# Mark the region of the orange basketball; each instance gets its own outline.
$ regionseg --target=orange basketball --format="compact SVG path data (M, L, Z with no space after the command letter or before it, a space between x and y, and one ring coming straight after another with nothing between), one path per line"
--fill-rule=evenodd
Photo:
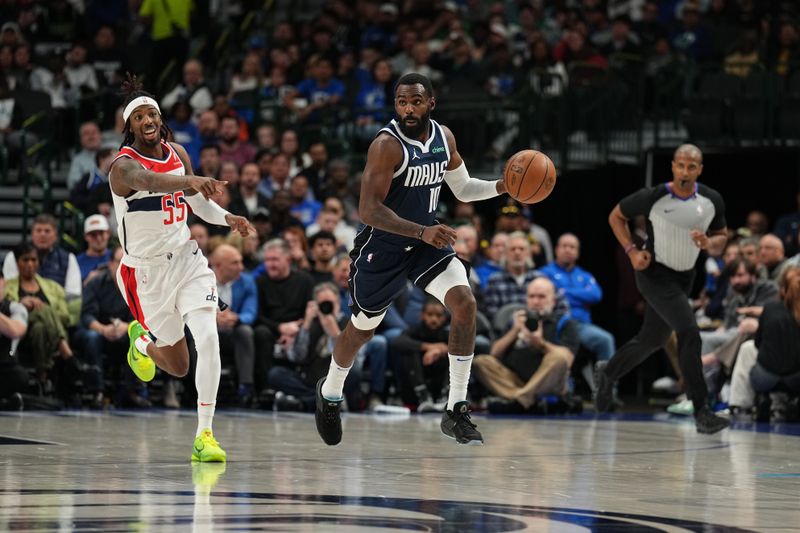
M536 150L526 149L515 154L508 160L504 170L503 177L509 195L519 202L530 204L540 202L549 196L555 186L557 176L553 161L545 154Z

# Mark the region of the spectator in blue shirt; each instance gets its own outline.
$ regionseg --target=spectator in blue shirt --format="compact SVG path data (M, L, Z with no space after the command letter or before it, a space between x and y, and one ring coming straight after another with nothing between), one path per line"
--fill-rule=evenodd
M243 259L241 253L231 245L221 244L214 251L211 258L217 280L219 298L229 306L217 314L217 322L223 356L233 354L238 378L238 399L241 407L252 406L254 394L253 384L254 380L255 349L253 325L258 314L258 292L254 279L244 271Z
M548 276L554 284L559 292L569 303L571 317L579 323L579 336L581 345L594 354L598 360L609 360L615 352L615 341L611 333L593 324L590 310L590 306L601 301L603 294L593 275L576 264L580 253L580 241L574 234L564 233L558 240L555 252L555 261L542 268L541 272Z
M393 74L389 61L385 59L380 59L373 65L370 79L360 84L358 92L356 96L353 110L356 116L357 135L363 139L370 139L374 137L378 130L392 118L393 94L394 90L392 82Z
M287 95L286 104L291 110L297 112L301 120L310 123L319 123L322 118L320 111L337 104L345 94L345 85L338 79L333 77L334 67L330 58L323 56L313 56L309 61L310 77L305 79L297 86L296 90ZM305 100L305 105L299 105L298 99Z

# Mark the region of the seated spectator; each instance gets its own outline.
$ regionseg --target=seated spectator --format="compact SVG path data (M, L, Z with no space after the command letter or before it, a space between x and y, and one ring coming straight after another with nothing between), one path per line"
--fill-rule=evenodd
M303 320L307 302L312 298L313 280L307 272L292 269L290 251L286 242L282 239L272 239L263 246L265 270L256 280L259 302L255 330L256 344L259 348L256 354L255 384L262 389L266 384L266 376L280 354L282 359L294 343ZM276 346L280 346L280 353L276 354Z
M313 198L313 194L310 190L308 180L304 175L296 175L291 180L289 190L293 203L290 212L307 227L316 220L318 214L322 207L321 203L317 201Z
M39 267L39 258L36 247L23 243L14 249L19 276L6 281L6 292L9 299L22 304L28 312L29 318L28 330L19 347L22 364L35 368L38 384L46 391L56 363L55 357L61 361L57 373L69 369L73 378L77 377L77 366L72 349L69 344L66 327L71 323L64 290L59 284L36 273ZM59 394L67 394L69 383L65 383Z
M259 187L261 177L257 163L250 162L243 165L240 173L238 191L235 191L232 197L230 208L230 212L251 219L255 213L260 208L268 208L270 203L269 199L260 192Z
M569 371L580 343L577 323L565 314L556 310L555 287L547 277L540 277L530 282L527 287L527 310L516 311L512 327L492 345L491 354L476 356L473 364L477 379L490 391L506 401L490 404L490 410L501 412L525 412L534 407L537 401L537 396L550 394L562 396L567 394Z
M290 193L286 190L278 190L273 197L270 207L272 228L275 234L279 234L288 228L294 226L303 230L304 226L302 222L291 214L290 210L292 205Z
M615 18L611 26L610 39L606 45L601 47L601 51L607 56L614 54L623 54L638 55L641 51L638 37L630 31L630 20L625 16L620 16Z
M783 244L779 238L772 234L766 234L759 240L758 249L758 258L760 263L766 271L767 279L779 283L783 272L787 265L786 262Z
M744 259L734 259L728 267L730 273L729 277L730 281L726 296L723 302L724 315L722 325L714 331L701 331L702 354L708 354L716 350L738 335L750 336L755 333L758 324L757 320L766 304L778 298L778 287L773 281L758 279L755 265Z
M479 278L480 284L484 290L487 286L489 277L494 273L503 271L505 262L506 250L509 234L502 232L498 232L492 237L491 242L484 252L486 259L475 270Z
M277 130L274 124L261 124L256 130L256 135L257 149L260 151L265 150L270 153L277 149Z
M199 134L199 144L204 145L216 145L219 140L218 136L220 124L218 115L213 110L209 109L200 113L196 120L197 120L197 127Z
M107 219L102 215L97 214L89 217L84 221L84 237L87 242L87 249L76 257L80 268L82 281L84 286L95 276L101 273L101 268L107 265L111 258L111 250L109 249L110 227Z
M526 299L526 289L532 280L544 274L534 269L534 264L531 258L531 247L527 235L521 232L515 232L509 235L506 254L505 270L491 275L488 279L484 297L485 308L487 316L494 316L500 308L511 303L524 303Z
M555 261L540 269L554 284L558 291L568 302L570 310L570 317L577 322L580 344L595 356L598 361L608 361L616 351L614 336L604 329L593 324L590 306L600 302L603 296L602 290L592 274L577 265L577 261L580 256L580 241L574 234L565 233L558 239L555 254ZM590 386L594 388L591 370L585 375Z
M778 43L773 49L769 59L769 65L775 72L781 76L786 76L797 62L800 55L800 35L794 22L788 20L780 21L780 26L778 32Z
M197 171L200 176L213 177L219 179L221 168L221 152L219 148L216 144L206 144L201 147L199 153L199 161L192 163L197 163Z
M257 52L248 52L242 61L240 69L235 72L231 78L229 97L233 97L238 92L261 89L264 83L264 75L261 63L261 59Z
M192 119L192 110L188 103L184 100L179 100L173 106L170 111L171 118L166 122L173 133L174 141L184 146L189 156L194 165L199 161L201 144L199 131Z
M85 214L94 213L101 202L107 201L111 201L108 183L108 174L116 151L105 147L100 149L96 152L95 161L95 165L93 170L83 175L80 179L70 191L70 200L74 206Z
M448 318L445 307L437 299L428 296L422 310L420 323L407 329L400 335L391 340L391 351L400 358L402 375L398 379L403 400L417 405L417 412L443 412L447 398L446 392L442 389L447 383L449 363L448 356ZM443 402L437 403L440 398Z
M95 71L92 66L87 63L87 49L82 43L76 42L66 54L66 65L64 69L64 74L68 83L71 88L76 89L82 94L96 92L99 88L98 82Z
M106 361L120 370L123 376L121 387L115 387L115 402L117 406L146 408L152 405L143 395L146 385L138 380L133 373L129 372L124 361L130 344L127 328L133 319L130 310L117 285L116 276L123 251L119 245L113 249L109 262L86 285L82 302L80 326L76 334L76 342L80 349L80 357L89 367L84 378L85 390L92 395L90 407L99 408L103 406L105 389Z
M737 76L744 78L748 76L752 70L760 61L756 31L750 30L743 32L733 51L725 57L724 64L725 72Z
M357 234L356 230L343 219L344 210L342 202L337 197L330 197L325 200L322 210L317 214L316 221L306 228L306 235L312 235L318 231L323 230L333 232L337 239L337 245L343 252L347 252L353 248L355 238Z
M336 254L336 239L333 234L325 230L321 230L310 237L308 241L312 263L310 273L316 284L333 280L333 273L334 266L333 261Z
M258 292L255 282L251 276L245 272L241 253L230 244L221 244L212 252L211 261L216 276L219 298L229 306L217 314L217 322L220 339L221 353L227 357L233 356L238 379L237 399L241 407L249 407L253 405L254 397L254 382L255 350L253 326L258 314Z
M27 390L28 378L26 370L19 363L19 359L15 357L17 344L27 331L28 317L27 309L19 302L12 301L7 297L5 287L6 283L0 271L0 410L23 410L23 400L21 394Z
M800 394L800 352L797 348L800 344L800 267L790 267L781 280L780 301L767 303L759 319L759 325L753 342L747 342L742 345L733 372L729 403L732 412L747 409L752 406L755 393L761 395L763 400L758 407L766 416L770 411L770 394L780 385L786 388L792 394Z
M294 343L287 351L287 357L293 367L278 366L272 367L269 372L269 381L270 387L295 399L283 402L276 394L276 405L278 409L314 411L316 399L315 388L318 380L326 375L331 361L333 347L348 319L341 314L338 291L332 283L323 283L314 287L312 298L307 302L303 319L299 321L298 329ZM360 402L359 386L360 380L360 373L353 368L345 381L344 394L350 410L358 410Z
M355 115L356 135L363 140L371 140L376 134L392 117L391 109L394 101L394 88L392 82L393 74L390 62L385 59L380 59L373 64L370 80L360 85L353 106L353 111Z
M278 191L287 191L290 185L290 168L288 156L282 153L273 155L269 166L269 176L262 176L258 191L268 198L272 199Z
M739 242L729 242L726 245L721 258L721 264L716 271L711 271L711 277L713 277L713 285L707 281L705 289L708 300L705 306L704 311L705 316L711 319L722 319L724 315L724 300L727 295L730 284L731 273L729 268L733 261L741 258ZM757 274L757 267L755 266Z
M240 125L236 117L228 116L224 116L220 122L219 137L220 157L222 161L233 161L240 167L247 163L254 162L256 153L256 148L248 142L240 140Z
M285 105L297 114L302 122L319 123L323 117L322 113L328 111L344 97L345 91L345 85L338 79L332 76L334 72L333 63L330 58L323 56L312 56L308 62L308 68L309 76L300 83L295 90L289 93L284 100Z
M308 154L302 153L299 142L298 136L296 131L292 129L285 129L282 133L280 139L279 149L281 153L287 156L289 163L289 177L293 177L298 174L301 170L311 164L311 160Z
M183 65L183 81L177 85L162 98L161 105L161 109L172 109L175 103L181 100L185 101L192 107L192 116L197 117L203 112L210 109L213 103L212 94L204 80L202 63L195 59L190 59Z
M343 220L355 224L359 222L358 213L358 194L351 182L350 170L351 170L349 163L341 159L333 159L328 166L328 180L320 187L320 195L318 199L324 202L331 197L335 197L340 200L344 208Z
M96 165L96 156L97 152L101 147L101 131L99 127L95 122L90 121L82 124L79 129L79 138L81 150L73 156L70 165L67 178L67 188L71 191L84 175L89 174L94 172Z
M82 286L80 269L75 255L57 245L58 237L57 222L53 216L46 214L40 214L34 220L31 229L31 241L39 256L38 267L38 273L44 278L53 280L64 289L70 309L70 316L74 318L70 322L71 326L76 323L79 314L81 290ZM3 266L3 272L6 279L10 279L18 276L17 259L12 251L6 255Z
M208 252L209 234L207 226L199 219L189 225L191 239L197 242L198 247L205 256L208 256Z
M298 174L306 177L314 197L314 198L320 198L319 190L321 185L326 182L327 174L328 152L324 142L318 141L309 145L308 152L310 163L303 168Z

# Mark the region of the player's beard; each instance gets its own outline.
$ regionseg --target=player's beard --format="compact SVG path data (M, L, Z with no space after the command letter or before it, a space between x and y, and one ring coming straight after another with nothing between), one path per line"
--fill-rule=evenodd
M139 141L145 146L149 148L152 148L159 145L161 141L161 128L156 126L156 132L155 136L151 139L146 138L143 130L142 133L139 137Z
M399 122L399 126L402 133L407 137L413 139L417 139L424 133L428 131L430 124L430 118L431 112L430 110L420 117L415 125L411 126L407 125L405 121L408 118L417 118L415 117L409 117L401 118Z

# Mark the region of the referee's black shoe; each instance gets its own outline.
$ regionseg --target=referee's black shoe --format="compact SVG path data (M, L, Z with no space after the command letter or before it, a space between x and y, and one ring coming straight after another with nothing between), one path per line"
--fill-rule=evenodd
M483 445L483 439L481 433L476 429L476 425L471 422L469 411L469 401L462 401L454 404L453 410L445 410L442 417L441 424L441 429L444 435L450 438L455 439L458 444L471 445Z
M716 415L708 407L704 407L695 413L695 421L697 432L703 434L711 434L716 433L726 428L730 425L730 420Z
M340 443L342 438L341 411L342 400L333 401L323 398L321 391L322 386L326 378L324 377L318 381L316 388L316 403L315 418L317 430L320 436L325 443L332 446Z
M594 393L594 400L595 410L598 414L607 412L611 409L613 402L613 382L607 376L605 372L607 361L599 361L595 364L594 379L595 388Z

